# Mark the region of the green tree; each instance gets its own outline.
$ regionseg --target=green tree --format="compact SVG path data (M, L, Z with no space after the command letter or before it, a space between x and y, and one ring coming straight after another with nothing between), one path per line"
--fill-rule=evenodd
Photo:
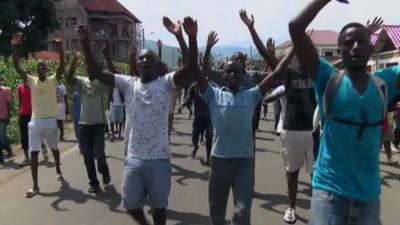
M58 21L57 21L55 5L53 0L1 0L0 5L0 55L8 56L11 52L10 40L13 34L17 32L22 32L24 39L24 52L31 52L43 49L45 46L45 40L51 32L55 31L58 27Z

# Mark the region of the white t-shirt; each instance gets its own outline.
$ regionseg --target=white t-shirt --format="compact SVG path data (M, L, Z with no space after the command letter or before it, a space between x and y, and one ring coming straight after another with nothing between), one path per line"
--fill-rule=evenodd
M281 109L279 121L277 127L277 132L279 132L279 133L283 131L283 123L285 116L287 101L286 97L287 96L283 95L279 98L281 105ZM280 85L270 94L273 95L280 95L285 92L285 87L284 85Z
M123 105L121 97L119 93L118 89L114 88L113 91L113 100L112 105L117 106L121 106Z
M140 78L123 75L115 75L115 87L122 92L127 100L125 103L127 119L130 123L125 125L131 128L127 130L128 148L128 156L145 160L164 159L168 159L170 155L168 131L168 117L170 106L169 95L173 92L176 87L173 78L174 73L170 73L146 84L141 83Z
M56 88L57 103L58 111L57 120L65 120L66 115L65 114L65 106L66 108L65 101L65 97L67 94L67 92L65 87L63 84L59 84Z

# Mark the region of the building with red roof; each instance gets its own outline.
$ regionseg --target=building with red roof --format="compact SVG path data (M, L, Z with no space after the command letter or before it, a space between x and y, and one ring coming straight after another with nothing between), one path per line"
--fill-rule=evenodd
M400 65L400 25L384 25L381 30L377 32L371 36L371 42L374 46L374 53L369 62L368 63L368 68L371 73L379 69L388 68L386 67L396 66Z
M339 57L339 50L337 42L339 34L337 32L330 30L313 30L313 31L311 35L311 39L313 42L316 48L319 55L324 57L329 61L334 61L338 59ZM290 41L286 41L277 47L277 56L280 57L288 53L292 47L292 42Z
M88 26L90 33L90 38L92 42L94 54L101 58L101 48L108 40L111 45L113 58L115 61L126 62L128 58L128 48L133 45L138 49L140 49L142 38L143 30L141 26L141 21L131 12L116 0L57 0L55 3L57 12L57 16L60 23L60 31L64 39L64 49L71 51L76 51L80 49L77 34L75 30L78 24L84 24ZM54 44L49 39L48 50L55 50Z

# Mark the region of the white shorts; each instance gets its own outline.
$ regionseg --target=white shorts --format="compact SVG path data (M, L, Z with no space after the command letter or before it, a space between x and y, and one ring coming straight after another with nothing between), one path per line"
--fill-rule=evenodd
M281 133L281 147L282 145L281 151L283 159L284 165L288 173L293 172L300 170L305 164L307 173L312 173L313 169L313 142L312 131L293 131L283 130Z
M56 118L39 119L36 119L32 118L28 125L29 141L30 152L38 152L41 150L41 146L44 139L45 140L49 148L53 150L58 150L58 129L57 125Z

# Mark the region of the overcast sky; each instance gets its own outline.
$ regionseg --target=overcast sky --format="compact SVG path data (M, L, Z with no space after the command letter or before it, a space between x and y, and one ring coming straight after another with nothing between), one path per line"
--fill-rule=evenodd
M212 30L218 31L220 40L218 45L227 45L248 46L252 43L250 35L247 29L240 19L238 12L242 8L247 10L248 14L254 14L255 18L255 28L264 41L270 36L276 39L278 45L289 38L287 25L289 20L299 12L310 0L217 0L118 0L143 22L146 39L162 39L165 44L177 46L177 43L173 36L166 31L162 24L162 18L165 14L174 21L180 20L189 14L198 20L199 30L198 40L200 45L204 45L206 40L207 34ZM319 14L314 22L310 27L314 29L331 29L337 31L347 22L361 22L365 23L368 19L377 16L381 16L385 19L385 24L400 24L400 20L398 14L400 7L400 1L396 0L350 0L350 4L346 5L333 1Z

